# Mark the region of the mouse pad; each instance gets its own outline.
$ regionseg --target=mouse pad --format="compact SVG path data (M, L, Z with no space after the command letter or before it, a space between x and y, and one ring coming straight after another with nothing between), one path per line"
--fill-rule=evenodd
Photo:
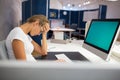
M74 60L86 61L90 61L78 52L48 52L48 55L44 56L39 56L34 58L37 60L57 60L57 57L54 55L59 54L65 54L69 59Z

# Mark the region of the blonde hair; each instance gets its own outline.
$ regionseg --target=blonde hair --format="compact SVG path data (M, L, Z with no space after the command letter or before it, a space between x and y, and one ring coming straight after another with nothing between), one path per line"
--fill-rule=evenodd
M42 26L43 26L47 23L49 23L49 20L45 17L47 16L41 15L35 15L27 19L27 22L30 23L34 22L38 20L39 21L39 25Z

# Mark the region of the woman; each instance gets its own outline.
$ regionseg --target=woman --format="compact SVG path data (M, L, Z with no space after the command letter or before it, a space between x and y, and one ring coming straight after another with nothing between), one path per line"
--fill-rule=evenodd
M47 18L43 15L35 15L31 17L27 20L28 21L19 27L16 27L11 31L7 37L6 41L6 45L8 53L9 58L11 59L24 60L28 61L35 60L31 53L34 51L40 54L41 55L47 55L47 45L46 38L47 32L48 32L50 28L49 27L49 22ZM39 45L34 41L32 39L28 34L30 34L32 36L40 35L41 33L42 37L42 46Z

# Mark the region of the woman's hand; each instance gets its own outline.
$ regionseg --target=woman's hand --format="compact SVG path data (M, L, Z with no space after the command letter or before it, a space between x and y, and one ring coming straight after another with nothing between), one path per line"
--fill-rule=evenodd
M47 34L47 33L50 29L49 24L47 23L43 26L43 30L42 34Z

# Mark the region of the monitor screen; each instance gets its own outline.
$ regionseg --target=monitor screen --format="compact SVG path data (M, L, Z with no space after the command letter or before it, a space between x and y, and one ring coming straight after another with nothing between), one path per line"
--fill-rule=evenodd
M85 43L103 52L107 54L109 54L109 52L115 39L116 35L119 30L117 29L119 29L119 25L120 21L119 19L109 19L101 20L93 19L89 27L89 30L88 31L85 39L84 42ZM99 52L98 53L99 55Z

